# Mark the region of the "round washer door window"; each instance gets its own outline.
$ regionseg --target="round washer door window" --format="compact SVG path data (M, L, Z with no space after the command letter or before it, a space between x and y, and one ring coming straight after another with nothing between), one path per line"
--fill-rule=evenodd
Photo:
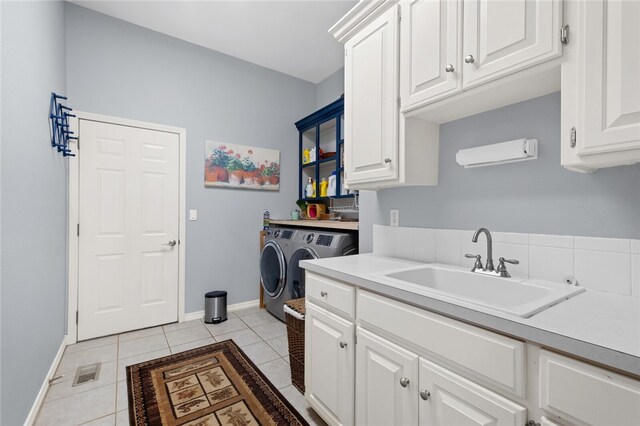
M318 258L317 254L312 250L306 247L303 247L296 250L291 256L289 260L287 275L288 284L294 298L300 298L305 296L305 278L304 269L299 266L299 262L303 260L309 260Z
M277 243L273 241L269 241L265 245L262 251L260 259L260 269L262 285L266 294L271 297L276 298L280 296L284 289L286 270L284 255L281 249Z

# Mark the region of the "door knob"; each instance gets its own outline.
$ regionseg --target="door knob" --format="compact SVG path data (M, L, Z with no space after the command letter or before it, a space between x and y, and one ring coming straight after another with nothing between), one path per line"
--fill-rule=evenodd
M321 291L320 293L321 297L325 297L329 294L325 291Z
M400 379L400 382L401 386L406 388L409 384L410 382L409 378L404 377Z
M347 347L347 342L341 341L339 344L340 348L344 348L343 349Z
M430 398L430 393L429 391L425 389L425 390L419 392L420 397L424 400L426 401L427 400Z
M391 158L385 158L384 162L388 164L392 162Z
M474 59L473 55L469 55L465 57L465 62L471 64L469 63L474 63L475 61L475 57Z
M161 245L166 245L172 247L176 246L177 242L176 240L171 240L167 243Z
M445 71L449 73L454 72L455 69L453 65L452 64L448 64L445 68Z

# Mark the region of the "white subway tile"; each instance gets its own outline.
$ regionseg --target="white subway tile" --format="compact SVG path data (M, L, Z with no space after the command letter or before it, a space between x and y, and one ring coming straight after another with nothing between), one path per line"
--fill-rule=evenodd
M607 238L583 237L575 236L575 249L603 251L607 252L630 253L630 240L626 239Z
M394 248L393 235L389 229L391 228L386 226L375 225L373 231L374 232L373 239L373 254L381 256L388 256L393 257L394 253Z
M530 278L534 278L556 282L564 282L565 277L574 275L573 255L574 254L572 249L552 247L534 246L529 246L529 274Z
M631 273L632 287L631 291L633 296L640 297L640 254L631 254Z
M496 232L492 234L492 238L494 243L503 243L514 244L529 245L529 234L519 233Z
M435 262L436 255L435 254L436 242L435 235L436 233L434 229L424 228L411 228L413 232L414 244L414 260L420 262L431 263Z
M631 295L631 261L629 253L619 253L608 251L598 251L575 249L575 276L581 286L591 289L627 295Z
M630 240L631 246L631 253L638 254L640 254L640 240L635 239L631 239L633 240Z
M557 235L535 234L529 234L529 244L532 246L539 246L572 249L574 248L574 237L572 236Z
M506 259L515 259L519 261L519 265L506 264L507 269L513 277L529 278L529 245L495 243L493 246L493 257L494 267L497 269L500 257L504 257Z
M413 260L414 256L414 239L413 233L411 228L402 228L398 227L393 230L394 235L393 239L394 245L394 257L410 260Z
M460 239L463 231L459 230L447 229L436 229L436 238L439 239Z
M441 239L436 239L436 262L441 263L459 266L461 265L460 261L461 251L461 240L453 238L445 238Z

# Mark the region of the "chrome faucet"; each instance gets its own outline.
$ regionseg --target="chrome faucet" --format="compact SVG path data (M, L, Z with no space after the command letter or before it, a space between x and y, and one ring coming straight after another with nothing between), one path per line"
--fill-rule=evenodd
M478 241L478 237L480 233L484 233L486 237L487 243L487 253L486 264L484 268L485 271L494 271L494 268L492 254L492 238L489 230L485 228L479 228L474 234L472 238L472 242L477 243Z
M499 258L499 264L497 269L494 269L492 254L492 238L489 230L485 228L479 228L474 234L472 238L472 242L477 243L478 241L478 237L481 233L485 234L487 242L487 257L486 264L483 268L480 255L465 254L465 257L470 258L475 258L475 262L471 271L488 275L503 277L507 278L512 277L507 270L505 263L519 264L519 261L514 259L506 259L502 257Z

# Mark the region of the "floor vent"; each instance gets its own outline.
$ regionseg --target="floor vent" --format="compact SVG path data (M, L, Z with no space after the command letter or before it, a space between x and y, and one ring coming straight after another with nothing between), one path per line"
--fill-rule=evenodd
M72 385L73 387L98 380L99 376L100 369L101 363L97 363L88 365L81 366L77 369L75 377Z

